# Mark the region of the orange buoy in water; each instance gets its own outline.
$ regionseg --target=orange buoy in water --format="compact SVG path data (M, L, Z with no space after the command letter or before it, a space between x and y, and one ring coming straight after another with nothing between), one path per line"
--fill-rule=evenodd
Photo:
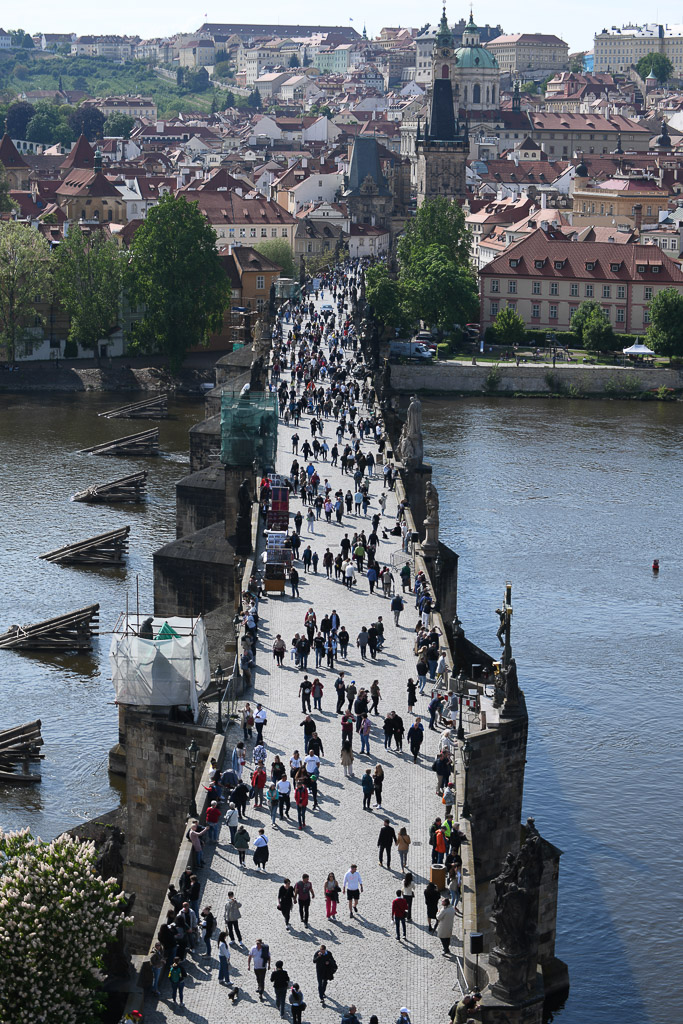
M659 559L654 559L652 565L652 569L653 573L658 573L659 571Z

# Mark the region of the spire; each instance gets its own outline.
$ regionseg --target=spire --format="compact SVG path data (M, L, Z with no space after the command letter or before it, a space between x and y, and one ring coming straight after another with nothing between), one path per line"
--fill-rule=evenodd
M513 112L521 112L521 99L519 89L519 83L516 79L514 86L512 101L512 108Z
M453 36L447 20L446 9L444 4L441 20L438 29L435 42L438 47L446 46L447 47L453 48Z
M94 154L93 169L95 173L100 173L102 170L102 153L99 147L97 147Z

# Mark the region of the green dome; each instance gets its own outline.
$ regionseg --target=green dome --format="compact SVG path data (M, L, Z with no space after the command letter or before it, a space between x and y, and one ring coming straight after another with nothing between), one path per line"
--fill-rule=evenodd
M473 46L471 47L460 47L455 52L456 65L458 68L471 69L479 68L484 69L498 69L498 64L494 56L485 48L481 46Z

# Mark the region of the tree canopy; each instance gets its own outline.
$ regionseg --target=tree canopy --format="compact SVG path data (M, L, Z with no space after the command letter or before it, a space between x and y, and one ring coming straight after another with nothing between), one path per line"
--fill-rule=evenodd
M39 315L36 309L36 295L44 296L50 288L50 251L47 241L31 226L14 221L0 223L0 343L6 347L7 357L11 362L15 357L17 347L27 335L27 327L34 324L35 317Z
M11 138L18 139L26 138L27 125L35 113L35 107L30 103L26 101L18 101L10 105L7 111L5 122L7 132Z
M121 112L114 112L108 116L103 126L103 135L111 137L121 137L127 140L135 124L134 118Z
M666 288L655 294L649 306L650 322L646 337L647 344L658 354L672 356L683 356L683 295L674 288Z
M86 235L74 226L56 251L54 274L61 304L70 318L69 341L78 344L85 349L96 350L98 342L105 337L119 321L123 261L117 244L98 231L93 235Z
M102 137L103 130L105 119L103 113L95 107L89 107L81 106L72 109L68 116L69 125L76 138L83 133L90 142Z
M594 300L588 300L580 303L571 317L570 327L576 336L578 341L583 345L583 336L584 328L591 314L595 311L602 312L601 306Z
M144 351L158 351L168 355L172 371L178 372L188 348L207 344L211 334L219 329L222 323L222 314L230 299L231 287L216 250L216 235L195 204L166 194L150 212L136 232L131 245L128 281L131 301L145 306L143 319L134 326L132 347Z
M670 59L663 54L655 52L651 52L641 57L636 66L637 71L641 78L645 79L652 71L659 82L663 84L673 77L674 73L674 67Z
M70 123L70 118L74 109L65 105L61 106L51 103L41 101L35 105L35 111L26 125L25 136L27 140L48 145L52 145L58 143L64 146L68 146L76 139L76 134Z
M409 318L404 306L404 295L402 287L399 281L390 277L386 264L380 263L368 268L365 278L365 289L367 301L371 304L375 316L386 328L397 328L401 329L409 326Z
M257 243L254 247L265 256L281 267L283 277L296 278L297 273L290 245L285 239L280 238Z
M595 352L603 352L611 350L614 346L614 332L609 319L602 309L598 307L590 312L583 325L582 337L584 349Z
M443 331L451 331L456 324L461 326L477 317L478 297L475 277L469 263L458 259L457 254L453 255L453 248L446 245L433 243L429 245L412 247L410 267L404 272L401 267L401 280L404 290L404 302L406 310L414 321L422 321Z
M408 221L404 233L399 240L397 252L401 277L412 275L413 261L420 258L425 248L432 245L439 245L445 248L448 258L460 264L470 260L471 237L466 225L463 211L459 203L440 196L424 202L412 220Z
M10 183L5 170L4 165L0 162L0 213L5 213L10 211L15 208L15 204L9 195L10 189Z
M510 346L524 344L526 337L526 326L521 316L513 308L505 307L500 309L493 324L495 341L497 344Z

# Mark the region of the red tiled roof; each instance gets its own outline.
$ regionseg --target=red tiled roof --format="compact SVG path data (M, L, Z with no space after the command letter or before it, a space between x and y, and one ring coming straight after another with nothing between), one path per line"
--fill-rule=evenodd
M79 168L87 168L92 170L94 166L94 151L84 134L81 134L75 145L59 166L62 169Z
M9 135L5 133L0 141L0 161L6 169L15 169L27 166L26 162L22 159Z

